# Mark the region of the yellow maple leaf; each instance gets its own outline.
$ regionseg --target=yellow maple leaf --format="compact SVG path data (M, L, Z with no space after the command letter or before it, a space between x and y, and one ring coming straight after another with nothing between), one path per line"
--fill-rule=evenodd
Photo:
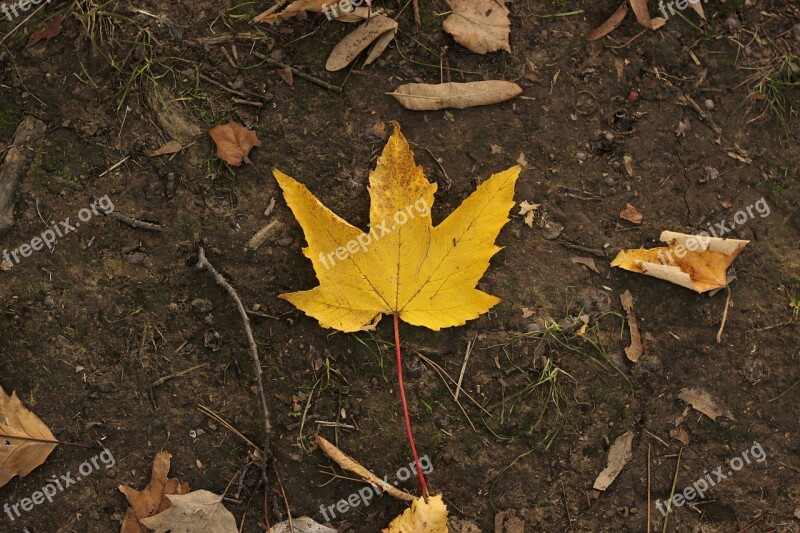
M424 177L422 168L415 164L412 152L397 123L393 123L395 129L369 178L370 212L370 230L366 233L330 211L303 184L275 169L274 175L283 190L286 201L303 229L308 246L302 250L312 263L320 285L310 290L280 295L309 315L317 319L322 326L348 332L358 331L376 322L384 314L395 314L405 322L436 330L462 324L486 312L501 300L475 288L488 266L490 258L501 249L493 243L508 219L508 214L513 205L514 185L521 169L514 167L494 175L485 182L438 226L433 227L430 212L437 186Z
M424 498L418 498L413 501L411 506L401 515L396 518L390 523L388 528L384 529L382 533L447 533L447 509L440 494Z
M620 251L610 265L672 282L700 293L727 286L726 270L749 242L745 240L726 239L664 231L660 237L661 242L666 242L669 246L650 249L632 249Z

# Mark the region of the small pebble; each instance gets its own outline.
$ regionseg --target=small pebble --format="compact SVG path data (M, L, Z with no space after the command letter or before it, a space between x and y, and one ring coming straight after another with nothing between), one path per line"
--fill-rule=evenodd
M704 105L705 109L711 111L715 109L715 105L712 99L707 99L704 101Z

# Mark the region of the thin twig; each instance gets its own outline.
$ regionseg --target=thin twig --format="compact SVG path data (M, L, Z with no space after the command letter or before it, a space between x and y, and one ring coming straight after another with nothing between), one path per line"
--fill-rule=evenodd
M252 51L251 54L272 66L278 68L289 68L293 73L295 75L328 90L337 92L341 92L341 88L306 73L294 67L273 59L257 51Z
M730 307L731 297L731 291L729 286L727 286L727 297L725 307L721 324L716 337L717 344L721 343L722 334L726 323L728 315L728 311Z
M647 470L647 533L650 533L651 529L651 445L652 444L648 443Z
M113 212L105 213L110 217L120 221L132 227L151 231L160 232L164 231L164 227L157 224L143 221L131 218L115 211Z
M680 464L681 454L682 456L683 447L681 447L677 456L677 462L669 499L667 503L667 508L664 520L662 529L662 533L666 533L668 521L669 516L671 511L671 507L674 495L678 477Z
M462 382L464 377L467 364L473 348L477 338L477 334L476 337L472 341L468 341L465 356L460 373L458 381L456 387L454 398L457 402L459 393L461 389Z
M207 270L217 283L226 290L235 303L241 316L248 342L252 359L259 395L264 427L263 454L261 461L262 480L266 494L269 488L268 481L267 465L271 461L270 440L271 427L269 411L264 390L261 366L256 343L253 336L248 315L244 306L236 291L206 258L204 249L201 245L198 249L198 261L195 268Z

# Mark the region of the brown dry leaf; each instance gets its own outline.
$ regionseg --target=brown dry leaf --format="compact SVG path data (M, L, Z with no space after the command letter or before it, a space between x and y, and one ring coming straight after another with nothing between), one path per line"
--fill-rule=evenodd
M15 476L24 477L44 462L57 445L55 437L42 420L36 415L25 407L14 391L9 397L0 386L0 488L6 484ZM47 442L37 442L29 439L34 439Z
M326 63L326 69L329 71L337 71L345 68L362 52L374 42L387 32L394 34L398 27L397 22L392 19L385 16L377 16L370 19L342 39L333 49ZM384 48L389 43L385 42Z
M627 0L624 0L615 12L602 24L588 34L587 33L586 39L590 41L599 39L607 35L619 26L619 25L624 19L628 12Z
M642 222L643 216L632 204L628 203L623 211L621 211L619 216L623 219L631 222L635 224L639 224Z
M731 420L736 421L730 410L720 401L704 390L696 388L683 388L679 394L679 398L686 403L690 405L696 410L704 414L716 422L717 417L724 416Z
M526 524L525 520L519 517L516 510L512 509L507 509L496 514L494 520L494 533L524 533Z
M570 258L571 262L576 264L580 264L585 266L596 273L600 274L600 272L592 258L576 256Z
M251 149L255 146L260 146L261 142L258 138L255 132L233 121L229 121L227 124L215 126L208 132L216 144L218 157L233 166L241 166L242 162L249 163L248 155Z
M63 15L58 15L31 33L26 48L30 48L39 42L45 39L49 40L57 36L61 33L62 29Z
M633 297L627 289L620 297L621 304L627 315L627 320L631 334L631 345L624 349L627 358L633 362L637 362L643 352L643 345L636 318L633 309Z
M270 527L269 533L337 533L337 530L320 524L308 517L303 517L299 518L294 518L291 523L288 520L277 524L271 528Z
M607 459L607 465L601 472L596 479L593 486L594 490L605 490L617 477L625 465L629 462L632 457L631 449L634 436L633 431L628 431L616 439L609 449Z
M396 518L390 523L388 528L384 529L382 533L447 533L447 509L440 494L423 498L415 498L410 507L406 509L404 513Z
M525 319L529 318L535 314L535 310L523 306L521 309L522 310L522 314Z
M293 72L291 67L287 67L281 68L276 70L280 78L289 86L293 86Z
M660 237L660 241L668 243L668 247L662 247L651 249L632 249L620 251L610 265L672 282L700 293L727 286L726 270L749 242L745 240L726 239L664 231Z
M453 11L443 23L444 30L453 36L455 41L474 53L481 54L503 50L511 52L509 41L511 23L509 17L509 10L503 5L505 0L446 0Z
M354 472L366 481L373 485L376 485L392 496L399 499L407 501L414 501L414 496L404 491L398 489L386 482L382 480L363 466L340 450L334 445L322 437L317 434L316 441L321 450L331 459L344 469Z
M428 111L449 108L461 109L503 102L516 97L522 93L522 88L515 83L499 80L477 81L479 82L431 84L415 83L402 85L393 92L387 94L395 97L401 105L408 109L419 111Z
M140 520L147 527L157 533L238 533L238 529L235 518L222 504L222 496L203 490L199 490L182 495L166 495L171 503L170 507L157 515Z
M121 533L147 533L147 529L140 524L140 520L153 516L169 508L170 502L165 496L177 494L181 495L189 492L189 483L182 483L176 478L168 479L171 455L166 452L161 452L154 457L150 483L141 491L122 485L118 488L126 497L130 505L126 513L122 524Z
M168 155L176 153L182 150L183 146L177 141L173 140L168 142L156 150L148 153L148 157L156 157L164 155Z
M674 428L669 431L670 436L680 442L682 445L686 446L690 443L689 434L682 428Z
M531 228L533 228L534 219L538 208L541 204L532 204L526 201L523 201L519 204L520 208L519 215L525 215L524 223Z

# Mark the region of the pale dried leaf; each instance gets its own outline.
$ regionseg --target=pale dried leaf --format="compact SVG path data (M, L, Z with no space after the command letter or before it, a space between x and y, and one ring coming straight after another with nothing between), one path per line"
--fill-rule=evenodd
M262 22L270 24L274 24L288 18L303 14L307 12L323 13L323 6L332 4L336 5L335 0L296 0L277 13L274 8L270 8L253 19L254 24Z
M628 10L627 0L624 0L615 12L601 25L589 33L586 37L587 40L591 41L599 39L607 35L619 26L619 25L624 19L627 14Z
M637 362L643 352L643 345L636 318L633 309L634 300L630 292L627 289L620 297L621 304L627 315L627 320L631 334L631 345L624 349L627 358L633 362Z
M510 29L509 10L503 5L505 0L446 0L453 11L444 22L443 27L446 32L452 35L457 42L474 53L481 54L503 50L511 52L509 41Z
M342 39L334 48L328 58L326 65L327 71L337 71L346 67L362 52L385 33L390 32L393 34L398 27L397 22L385 16L378 16L370 19Z
M176 153L184 149L180 142L173 140L168 142L156 150L149 153L149 157L156 157L164 155L168 155Z
M34 439L50 441L56 441L55 437L50 430L40 418L24 406L14 391L10 396L0 387L0 439L0 487L4 486L15 476L24 477L43 463L56 447L55 443L35 442L27 439Z
M140 520L147 527L157 533L238 533L238 529L235 518L222 504L222 497L205 490L199 490L183 495L168 495L171 505L168 509L154 516Z
M735 420L734 416L728 408L719 400L703 389L693 388L683 388L679 394L679 398L686 403L690 405L696 410L715 420L722 415L731 420Z
M521 94L523 89L513 82L498 80L488 80L475 82L461 83L426 84L418 83L406 84L399 87L393 92L388 94L396 98L405 108L420 111L428 111L449 108L461 109L504 102Z
M538 208L541 204L532 204L525 200L519 203L520 209L519 214L525 216L524 223L530 227L533 228L534 219Z
M379 58L395 37L398 29L394 29L386 32L377 39L372 47L364 64L366 66L371 64Z
M632 431L628 431L616 439L609 449L607 459L607 465L601 472L596 479L593 486L594 490L605 490L616 478L632 457L632 452L631 452L634 435Z
M632 8L639 24L648 29L652 29L652 24L648 6L648 0L629 0Z
M320 524L308 517L294 518L291 523L288 520L277 524L271 528L270 527L269 533L337 533L337 530Z
M592 258L584 257L574 256L570 258L571 262L576 264L580 264L585 266L596 273L600 274L600 272L596 266L595 262Z

